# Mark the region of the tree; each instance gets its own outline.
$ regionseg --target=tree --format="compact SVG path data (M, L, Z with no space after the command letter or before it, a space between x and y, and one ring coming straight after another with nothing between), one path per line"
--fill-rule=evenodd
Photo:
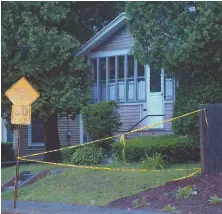
M78 113L82 107L88 104L91 99L91 94L88 82L88 73L86 64L83 57L73 57L72 53L80 47L81 43L79 40L85 41L102 26L97 24L98 20L104 19L103 24L110 19L116 16L117 11L115 5L110 3L110 14L103 18L104 12L99 11L108 3L103 3L97 2L98 7L90 3L84 2L2 2L2 100L2 116L10 122L10 110L11 102L3 95L9 87L23 76L27 78L40 94L40 98L33 104L32 109L35 115L44 121L44 127L46 150L51 150L60 148L57 123L57 116L67 114ZM45 157L46 160L55 161L60 161L60 152L56 153L48 153ZM94 7L96 13L91 13Z
M221 47L222 43L222 2L189 2L193 4L192 10L189 11L188 2L128 2L126 7L129 20L129 28L135 40L134 53L139 60L144 63L155 64L161 65L169 74L174 74L179 82L179 87L176 92L176 99L174 109L175 116L198 108L198 104L212 102L222 102L222 66L221 62L222 58L222 51ZM197 117L193 116L179 121L174 122L174 131L179 134L186 134L194 136L198 136L198 126Z

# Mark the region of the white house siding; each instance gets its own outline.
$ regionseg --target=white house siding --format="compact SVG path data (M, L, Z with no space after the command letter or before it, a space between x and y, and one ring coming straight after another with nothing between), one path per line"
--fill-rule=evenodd
M97 48L96 48L95 52L100 51L111 51L115 50L128 49L132 48L133 44L133 38L129 32L126 25L114 34L107 40L103 43Z

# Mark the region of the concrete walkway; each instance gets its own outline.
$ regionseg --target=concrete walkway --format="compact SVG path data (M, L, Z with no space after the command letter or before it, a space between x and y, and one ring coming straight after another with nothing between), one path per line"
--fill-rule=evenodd
M15 211L13 208L13 201L11 200L2 200L1 205L1 211L23 214L114 214L112 213L119 214L163 214L160 212L155 212L151 210L137 210L117 209L101 208L97 207L80 205L73 206L70 204L61 204L45 202L38 202L18 201L17 204L17 208Z

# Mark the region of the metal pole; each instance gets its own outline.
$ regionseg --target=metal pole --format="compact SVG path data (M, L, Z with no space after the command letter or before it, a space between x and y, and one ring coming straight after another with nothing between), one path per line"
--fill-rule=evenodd
M19 172L19 161L18 157L20 157L20 150L21 134L21 125L19 125L18 132L18 139L17 152L16 167L16 174L14 184L14 209L16 209L17 195L18 184Z

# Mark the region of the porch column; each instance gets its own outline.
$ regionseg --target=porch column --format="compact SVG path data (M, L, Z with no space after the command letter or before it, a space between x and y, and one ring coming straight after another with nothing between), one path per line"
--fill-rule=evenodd
M137 76L138 70L137 61L138 60L134 59L134 99L136 103L137 99Z
M126 104L127 98L127 90L128 86L127 88L127 82L128 70L128 66L127 55L124 55L124 100Z

